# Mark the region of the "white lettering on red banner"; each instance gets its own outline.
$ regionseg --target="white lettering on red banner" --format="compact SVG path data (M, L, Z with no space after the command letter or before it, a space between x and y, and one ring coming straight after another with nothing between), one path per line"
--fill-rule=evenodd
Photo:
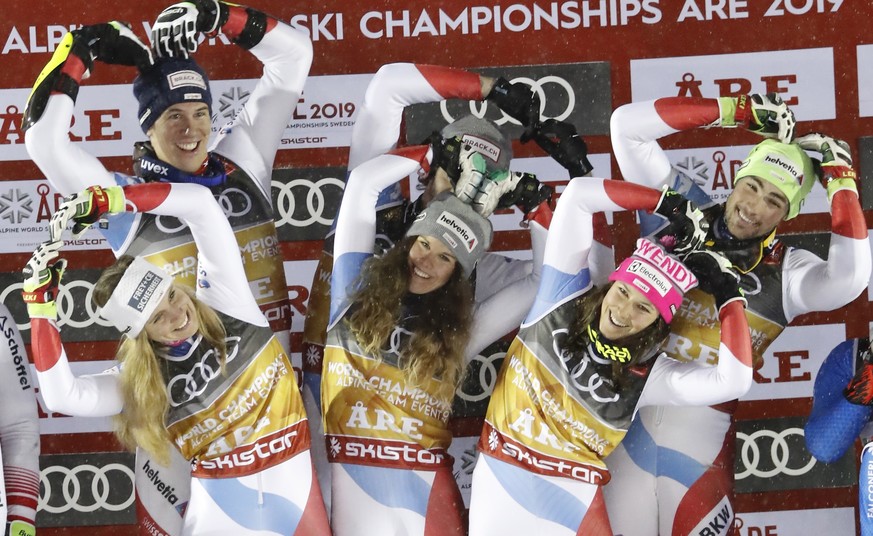
M838 12L845 0L771 0L753 3L746 0L685 0L681 3L663 0L577 1L548 2L541 1L503 5L464 5L460 7L429 8L423 9L371 10L355 16L340 12L294 14L285 21L294 28L307 34L313 42L326 41L342 41L359 37L374 40L465 35L534 32L546 30L575 30L581 28L607 28L641 24L650 26L668 22L691 23L768 18L784 18ZM4 44L1 54L28 54L53 52L67 31L77 28L79 24L12 26L6 35L0 35ZM227 46L231 43L223 33L214 38L200 38L200 44L207 46ZM146 20L139 22L143 35L151 35L151 22Z

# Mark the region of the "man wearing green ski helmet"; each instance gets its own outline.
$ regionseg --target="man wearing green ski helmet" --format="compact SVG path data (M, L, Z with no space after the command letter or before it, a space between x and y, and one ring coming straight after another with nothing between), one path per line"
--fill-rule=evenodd
M728 229L734 237L743 239L764 236L773 231L780 221L794 218L799 212L802 204L817 179L812 160L797 143L785 143L772 139L766 139L754 147L737 171L733 193L727 198L724 216Z
M679 247L689 247L680 240L690 226L696 233L691 246L718 251L731 261L747 301L746 315L753 338L753 362L762 364L771 345L798 315L838 309L858 297L867 286L873 264L864 215L859 200L849 144L834 137L815 133L794 137L795 116L777 93L716 97L672 96L624 104L614 111L609 124L613 150L624 179L651 187L670 187L673 196L663 201L689 217L686 225L666 224L650 215L640 216L642 234L670 239ZM697 534L716 519L722 528L734 526L734 475L737 434L733 416L737 403L714 406L640 408L624 440L607 460L612 480L602 489L612 531L618 535ZM720 186L707 191L701 181L711 179L689 160L673 162L658 142L672 134L712 128L742 128L769 139L755 145L734 173L733 192L722 202ZM722 326L718 304L695 288L687 293L670 326L671 334L661 349L671 357L709 367L718 348L719 332ZM784 221L796 217L816 180L826 189L831 224L827 257L775 238ZM713 163L728 168L723 149L712 149Z

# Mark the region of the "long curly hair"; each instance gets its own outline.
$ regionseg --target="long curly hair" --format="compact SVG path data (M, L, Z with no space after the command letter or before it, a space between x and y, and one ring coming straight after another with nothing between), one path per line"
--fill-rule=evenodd
M149 339L146 331L142 330L136 337L123 336L115 355L121 368L119 379L123 403L123 412L114 417L115 432L122 444L132 450L137 446L149 452L158 461L165 464L169 462L168 446L172 441L164 424L170 407L164 375L169 364L157 354L164 346ZM226 360L225 328L215 311L195 297L193 289L182 285L174 285L175 289L186 293L192 300L200 327L198 332L203 336L204 341L219 352L222 373ZM99 308L106 304L134 257L125 255L104 271L96 283L92 295L92 303Z
M629 377L629 368L651 355L668 337L670 330L669 324L660 315L653 323L634 335L613 341L622 345L630 351L631 359L626 363L613 362L612 367L612 379L617 387L621 390L626 384L625 380ZM587 326L599 323L601 312L601 305L605 296L614 283L595 287L582 296L576 299L575 306L575 316L569 328L570 336L566 347L571 351L576 352L586 352L590 341L587 332Z
M439 379L441 383L438 395L449 399L460 383L465 369L465 349L470 337L473 314L473 290L469 280L464 277L460 265L456 264L454 271L445 285L421 297L420 310L411 338L401 357L400 367L407 381L414 386L420 386L431 379ZM356 282L351 298L352 313L346 321L357 341L367 353L378 356L400 319L403 301L408 292L408 254L417 237L409 235L382 256L374 256L366 261Z

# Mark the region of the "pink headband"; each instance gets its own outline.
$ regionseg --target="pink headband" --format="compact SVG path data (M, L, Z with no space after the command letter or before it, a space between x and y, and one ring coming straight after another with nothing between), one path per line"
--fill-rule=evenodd
M669 255L663 248L650 240L641 238L637 240L637 247L633 255L624 260L621 264L609 277L609 281L622 281L632 286L643 294L656 308L667 323L672 321L673 316L680 306L686 292L697 286L698 282L696 276L678 259Z

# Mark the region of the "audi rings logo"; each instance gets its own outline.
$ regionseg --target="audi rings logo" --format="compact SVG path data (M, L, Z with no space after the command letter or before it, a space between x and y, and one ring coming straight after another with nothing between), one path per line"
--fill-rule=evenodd
M224 190L218 195L214 197L228 219L246 216L252 209L253 204L250 195L244 191L238 188L231 187ZM169 216L158 216L156 219L156 226L164 233L171 234L179 232L186 228L186 225L177 218Z
M601 365L611 363L602 358L598 358L589 352L582 352L578 362L574 364L571 370L569 366L576 356L566 349L567 339L569 335L569 329L563 328L552 331L553 340L552 351L561 358L562 367L569 372L570 379L577 390L586 393L599 403L611 403L619 400L620 394L611 392L611 383L594 371L594 366L589 367L592 361ZM606 387L605 394L598 394L598 388Z
M755 296L761 293L762 287L761 281L758 275L752 272L741 275L741 284L743 295L746 297Z
M111 327L110 323L99 316L91 300L94 284L86 280L70 278L69 282L60 284L56 301L58 326L79 329L87 328L95 324L105 327ZM18 281L5 287L0 293L0 303L11 303L10 295L18 296L22 290L22 283ZM29 320L25 314L23 323L15 322L20 331L29 329Z
M395 362L399 362L401 351L412 335L412 332L399 326L395 326L394 329L388 339L388 347L383 349L383 353L394 358Z
M220 116L228 122L233 121L238 113L242 110L249 97L251 92L239 86L234 86L221 93L219 97L218 109L215 115Z
M71 511L86 513L102 510L117 512L124 510L131 506L135 500L134 491L134 472L122 463L110 463L100 467L90 464L83 464L72 467L54 465L43 468L40 475L41 491L38 503L38 510L54 514L61 514Z
M538 98L540 106L539 115L541 120L554 119L571 123L578 129L580 135L608 135L612 104L610 96L611 76L611 65L607 62L587 62L580 63L495 67L481 69L480 74L492 77L503 77L522 89L529 88ZM420 103L408 107L403 111L407 122L405 141L410 144L419 144L430 136L437 125L448 123L467 115L484 118L495 123L510 137L518 137L523 130L518 121L506 114L492 101L474 101L451 99L435 103Z
M177 375L170 379L168 386L168 390L170 394L170 403L173 407L177 407L193 399L203 393L211 381L221 375L221 365L214 349L210 349L203 354L198 362L194 364L189 372ZM227 337L225 341L227 346L226 364L229 364L238 356L241 337ZM197 340L192 346L191 351L196 350L202 340L202 336L198 336Z
M736 435L739 448L739 457L743 470L735 474L735 479L740 480L751 476L764 479L773 477L780 474L795 477L808 473L817 462L803 447L804 430L798 427L791 427L780 431L765 429L755 431L750 434L739 432Z
M567 119L575 109L576 101L576 96L571 83L562 77L554 75L547 75L537 79L521 76L513 78L509 81L514 84L523 84L529 86L533 92L538 95L540 102L540 120L545 120L551 118L561 121ZM487 101L469 101L469 113L479 118L485 117L489 106ZM440 102L441 113L446 122L450 123L458 118L452 116L447 107L448 101L444 100ZM520 125L520 123L500 110L500 118L494 121L498 126L508 123L514 125Z
M285 183L273 180L272 189L278 193L275 201L276 227L287 224L293 227L306 227L314 224L318 224L327 226L331 225L335 215L326 209L330 206L336 206L327 201L334 199L338 200L344 187L344 181L330 176L314 180L296 178Z
M498 366L505 357L506 352L495 352L487 356L481 355L476 355L470 362L466 379L456 392L457 397L467 402L479 402L487 399L492 393L497 381L499 370Z

